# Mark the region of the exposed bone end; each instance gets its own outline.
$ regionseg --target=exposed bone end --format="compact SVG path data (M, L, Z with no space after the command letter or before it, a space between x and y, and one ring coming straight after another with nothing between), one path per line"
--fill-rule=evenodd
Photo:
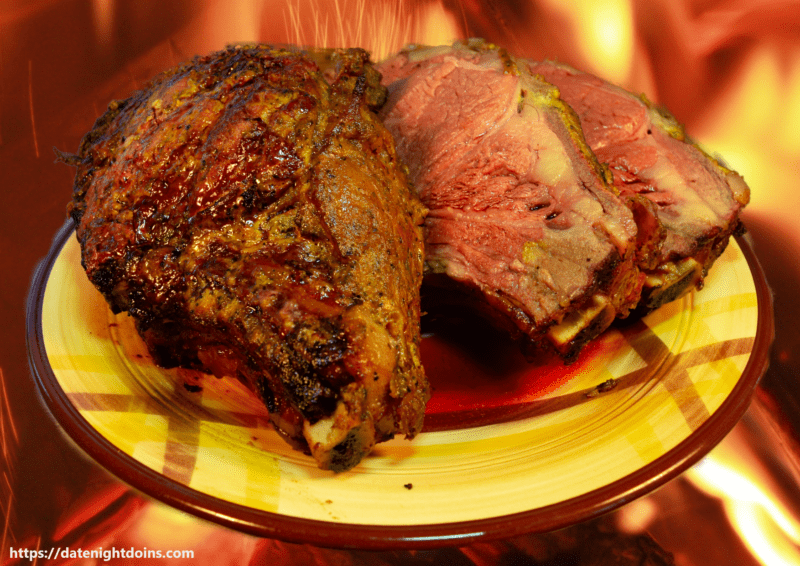
M587 306L569 313L561 322L549 328L547 334L547 338L550 343L566 362L573 361L584 345L603 331L612 323L616 315L616 310L608 298L602 295L595 295Z
M376 441L375 434L375 428L371 419L362 420L352 413L344 402L340 402L331 416L320 420L313 424L304 423L303 434L313 457L321 469L337 472L347 471L355 466L370 452Z
M645 314L654 310L661 306L677 299L693 289L702 285L704 274L704 266L694 258L690 257L675 263L670 262L659 267L657 272L648 274L645 283L642 301L637 309L637 314Z

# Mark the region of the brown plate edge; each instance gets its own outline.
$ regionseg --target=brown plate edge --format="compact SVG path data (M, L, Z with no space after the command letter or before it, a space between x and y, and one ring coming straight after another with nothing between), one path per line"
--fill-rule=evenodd
M731 393L709 419L680 444L659 458L633 473L604 487L572 499L536 509L499 517L452 523L404 526L332 523L286 516L250 508L213 497L180 484L143 465L114 446L88 423L63 392L48 362L43 340L42 307L48 276L65 243L74 232L74 223L68 219L55 236L50 250L34 271L26 307L26 339L30 368L44 402L59 424L84 452L127 484L150 497L176 508L227 527L257 536L329 547L378 550L383 549L417 549L464 545L479 540L503 539L525 534L552 531L608 513L670 481L697 462L723 439L746 412L758 383L768 367L770 350L774 337L774 320L772 296L763 271L746 237L736 237L747 261L756 287L758 317L754 347L742 375Z

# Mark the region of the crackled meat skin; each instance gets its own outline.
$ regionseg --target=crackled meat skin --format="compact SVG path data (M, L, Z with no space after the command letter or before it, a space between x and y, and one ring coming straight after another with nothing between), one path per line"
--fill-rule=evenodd
M638 300L643 278L634 263L637 228L631 211L607 184L604 173L584 141L576 115L558 98L556 88L534 76L503 50L475 39L441 47L411 47L378 64L390 96L380 115L396 140L399 155L409 167L410 177L429 213L425 221L426 293L435 303L463 298L527 347L554 347L566 360L573 359L587 341L602 332L616 316L625 316ZM460 291L437 293L437 286L451 286Z
M640 264L647 275L640 312L651 310L702 284L705 274L725 248L731 235L741 229L739 214L749 200L749 189L741 177L706 154L686 136L685 131L669 113L655 107L647 100L590 74L578 71L566 65L552 62L528 62L530 69L558 87L561 96L578 114L587 142L601 162L607 164L620 193L638 203L640 235L649 234L651 246L641 245Z
M422 274L421 224L425 209L409 188L390 136L373 112L386 97L366 52L358 49L305 53L262 46L238 46L187 63L160 76L127 100L112 103L83 141L77 155L64 158L78 168L69 211L76 222L84 269L115 312L128 311L158 364L200 369L216 375L238 377L262 397L277 429L296 447L310 452L321 467L339 471L354 467L374 444L400 433L412 438L421 428L428 387L419 356L419 290Z

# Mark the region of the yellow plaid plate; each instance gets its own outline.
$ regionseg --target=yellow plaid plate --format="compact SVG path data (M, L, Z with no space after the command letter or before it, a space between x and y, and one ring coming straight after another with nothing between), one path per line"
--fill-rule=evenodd
M527 404L514 418L426 430L411 442L400 439L381 444L356 469L339 475L319 470L311 458L290 449L269 424L266 408L237 380L198 376L185 370L165 370L155 366L126 314L114 316L85 276L71 225L66 225L37 274L29 305L29 336L32 364L46 400L58 420L83 449L127 482L158 499L213 520L257 534L327 544L370 547L421 546L555 528L607 511L667 481L709 451L740 418L765 367L772 334L771 304L763 277L746 243L733 241L716 263L704 287L634 323L613 328L599 338L598 353L564 380Z

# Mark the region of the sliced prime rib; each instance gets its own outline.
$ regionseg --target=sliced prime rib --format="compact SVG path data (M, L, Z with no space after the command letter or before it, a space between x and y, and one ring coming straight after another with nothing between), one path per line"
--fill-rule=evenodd
M558 90L536 76L501 49L476 39L441 47L410 47L377 65L390 94L379 115L395 137L398 153L409 169L412 182L429 212L425 221L426 295L433 294L435 304L468 302L526 346L553 348L567 360L574 358L584 344L604 330L618 316L625 316L639 299L643 278L634 261L637 229L632 212L607 183L603 171L584 141L577 118L558 96Z
M423 267L422 226L424 208L410 189L392 139L373 112L387 95L364 50L354 49L307 54L264 46L241 46L196 59L157 77L144 89L110 107L83 140L77 155L64 158L78 168L70 212L76 223L85 271L115 312L128 311L158 364L181 366L241 379L265 401L275 427L296 447L310 452L321 467L338 471L355 466L374 444L399 433L411 438L421 429L428 388L419 355L420 288Z
M638 204L640 236L648 234L658 240L658 230L665 235L650 254L640 257L640 264L647 275L640 310L646 312L674 299L696 287L701 287L708 270L727 245L730 236L740 228L739 213L749 200L749 189L741 177L704 152L686 136L685 131L669 113L652 105L648 100L598 78L565 65L551 62L530 62L530 70L557 86L561 96L578 114L586 140L600 162L608 165L618 191Z

